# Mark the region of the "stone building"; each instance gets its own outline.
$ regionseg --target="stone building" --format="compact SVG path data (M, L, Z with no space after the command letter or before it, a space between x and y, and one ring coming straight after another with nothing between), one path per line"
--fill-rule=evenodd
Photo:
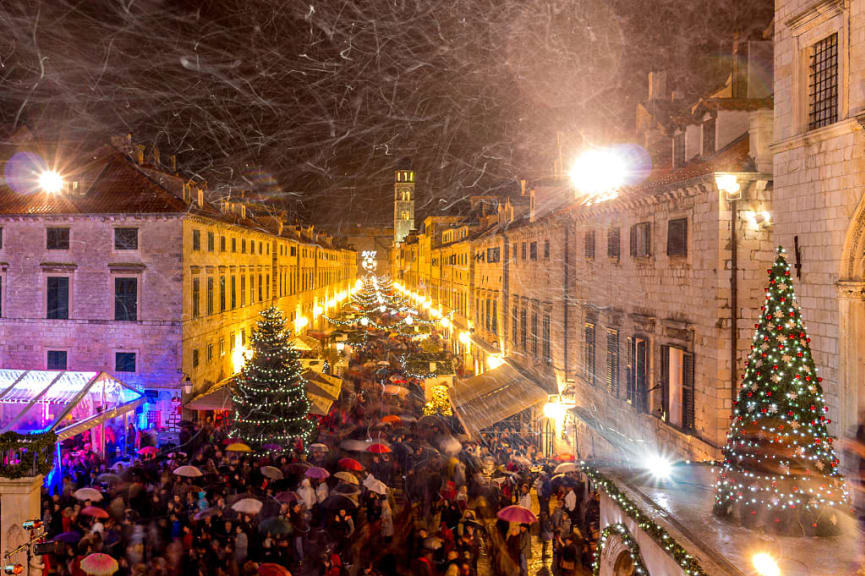
M775 4L774 57L775 108L774 113L774 242L787 248L795 273L794 280L811 341L811 349L823 380L823 386L832 419L829 431L843 439L854 439L865 422L865 267L862 255L865 244L865 132L865 88L860 80L865 69L865 1L836 1L777 0ZM859 466L853 452L842 451L842 461L853 471Z
M39 189L32 176L40 145L24 143L4 159L7 177L0 193L0 365L5 368L106 371L147 392L149 410L141 417L161 426L176 419L177 405L236 373L260 310L277 303L298 329L311 325L324 307L352 285L356 272L355 253L334 247L329 238L309 227L287 227L271 216L256 216L242 201L210 201L204 185L185 178L160 163L157 152L145 162L143 149L131 147L131 140L120 140L87 156L77 168L67 167L63 188L52 193ZM181 388L188 377L193 393L181 397Z

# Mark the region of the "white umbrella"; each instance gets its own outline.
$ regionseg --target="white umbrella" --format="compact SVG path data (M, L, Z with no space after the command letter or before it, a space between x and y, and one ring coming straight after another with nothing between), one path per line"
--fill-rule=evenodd
M260 470L262 475L272 480L279 480L285 477L280 469L273 466L263 466Z
M177 467L173 472L175 475L183 477L200 477L204 475L201 470L194 466L188 465Z
M350 451L365 452L369 445L369 444L363 441L359 440L354 440L351 439L343 441L339 446L345 450Z
M555 474L562 474L570 472L576 472L578 469L577 464L573 462L565 462L558 465L554 470Z
M231 508L236 511L245 514L255 515L259 513L263 507L263 503L259 500L252 498L244 498L232 504Z
M88 501L98 502L103 500L103 495L98 490L93 488L88 487L76 490L73 495L77 500L84 501Z
M440 443L440 448L443 453L450 455L455 455L459 453L462 449L462 445L457 439L452 436L449 436L442 439Z
M321 443L314 443L309 446L310 450L317 451L327 452L329 451L329 447L325 444Z
M371 491L378 494L383 495L387 494L388 490L387 485L383 482L375 478L370 474L364 481L363 483L366 488Z

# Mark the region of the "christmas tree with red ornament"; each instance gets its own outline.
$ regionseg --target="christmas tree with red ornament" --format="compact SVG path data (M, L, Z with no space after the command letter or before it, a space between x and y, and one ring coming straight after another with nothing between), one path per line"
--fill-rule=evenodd
M783 533L828 535L836 532L849 498L827 427L830 422L821 384L810 348L810 340L804 327L783 248L779 248L773 267L768 271L769 283L740 388L724 450L724 459L715 488L714 510L717 515L732 518L747 526L771 528Z

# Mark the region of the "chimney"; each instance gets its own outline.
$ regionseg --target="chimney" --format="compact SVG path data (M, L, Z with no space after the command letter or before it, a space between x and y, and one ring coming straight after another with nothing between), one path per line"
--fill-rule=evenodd
M145 146L141 145L135 145L136 153L136 160L139 166L142 166L144 163L145 150Z
M653 71L648 74L649 93L648 96L649 101L656 100L663 100L668 99L667 84L667 73L664 71Z
M173 174L177 172L177 159L176 155L170 155L169 159L170 161L170 168Z

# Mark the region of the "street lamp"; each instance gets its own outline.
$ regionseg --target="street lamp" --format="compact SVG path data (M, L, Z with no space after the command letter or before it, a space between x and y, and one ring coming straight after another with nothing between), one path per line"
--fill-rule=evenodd
M193 391L193 385L190 377L186 376L183 382L182 389L183 393L188 397Z
M629 171L628 161L613 148L598 148L584 151L575 161L569 173L571 182L578 191L587 196L587 203L594 203L615 198L619 189L625 184Z
M780 568L774 558L769 554L764 552L755 554L752 558L752 563L756 572L760 576L780 576L781 574Z
M39 185L42 190L50 194L54 194L61 191L64 183L62 176L56 170L44 170L39 175Z

